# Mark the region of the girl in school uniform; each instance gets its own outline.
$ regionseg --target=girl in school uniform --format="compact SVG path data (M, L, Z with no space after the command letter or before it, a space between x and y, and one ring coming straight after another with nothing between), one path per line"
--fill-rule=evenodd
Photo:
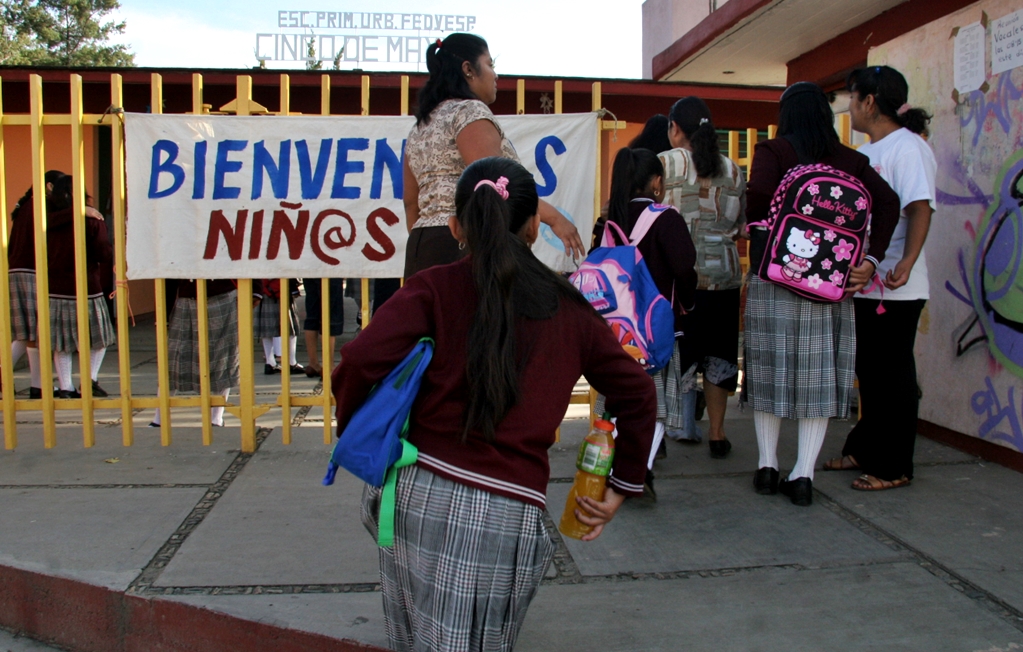
M288 305L289 331L289 359L291 373L304 373L304 367L296 361L298 320L294 305L294 297L298 295L298 280L290 279L286 288L280 288L280 279L261 279L264 295L258 305L254 307L254 336L261 340L264 349L265 361L264 374L269 375L278 374L282 371L276 359L275 340L280 334L280 314L282 305Z

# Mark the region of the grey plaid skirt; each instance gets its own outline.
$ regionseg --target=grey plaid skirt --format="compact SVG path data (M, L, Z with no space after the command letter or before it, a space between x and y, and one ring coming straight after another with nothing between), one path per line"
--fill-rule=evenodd
M254 309L254 336L256 339L280 337L280 299L265 298ZM293 301L289 297L289 336L296 336L299 331L298 319L294 309Z
M683 414L682 401L682 393L696 390L696 379L698 363L694 362L686 369L681 368L681 355L677 341L671 359L663 374L665 413L665 424L668 429L677 429L685 427L687 415Z
M667 381L667 374L670 369L670 362L669 366L657 371L651 376L654 381L657 401L656 420L663 423L666 419L668 414L667 409L665 392ZM606 397L598 393L595 399L594 404L593 411L597 418L600 418L606 409ZM678 353L677 345L673 357ZM617 416L612 413L612 417Z
M538 507L447 480L415 465L399 470L396 494L394 547L379 549L380 570L386 630L392 650L422 652L441 650L448 652L475 650L512 651L527 610L552 559L555 546L544 525L543 512ZM363 493L362 521L375 539L381 490L367 485Z
M237 291L208 298L208 322L210 361L210 392L216 394L237 386L239 381L240 358L238 336ZM175 301L168 328L170 390L182 392L200 392L200 380L198 318L196 299L179 297Z
M10 272L8 280L10 292L10 317L13 340L37 341L37 307L36 276L34 272Z
M849 298L836 304L811 301L750 274L745 315L745 396L754 410L772 413L785 419L847 417L854 382L854 369L856 348L854 306Z
M53 352L73 353L79 350L77 305L75 299L55 298L49 299L50 315L50 338ZM116 336L106 302L101 294L88 299L90 338L90 350L108 347L116 342Z

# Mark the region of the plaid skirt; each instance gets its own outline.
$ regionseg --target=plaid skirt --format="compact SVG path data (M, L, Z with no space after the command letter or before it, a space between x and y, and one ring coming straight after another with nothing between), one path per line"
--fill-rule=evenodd
M210 359L210 392L216 394L238 385L240 374L240 359L238 334L237 291L232 291L225 294L210 297L207 304ZM196 299L179 297L175 301L168 328L169 370L170 390L182 392L199 392L201 388L200 381L198 315Z
M473 650L512 651L527 610L552 559L555 546L544 525L543 512L535 506L450 481L414 465L399 470L396 493L394 547L379 549L380 570L386 630L392 650L422 652L440 650L452 652ZM366 485L363 496L362 521L375 539L381 489Z
M254 307L254 337L258 339L280 337L280 299L268 298L264 297L258 306ZM299 331L298 319L294 309L293 301L289 299L289 336L295 337Z
M811 301L751 274L749 279L745 318L745 396L753 409L792 419L846 417L853 389L856 345L854 308L851 300L829 303Z
M657 371L651 376L654 381L657 401L656 418L658 422L665 422L667 416L666 393L665 395L666 385L667 373L670 368L670 363L669 366ZM593 412L599 419L606 410L606 397L598 392L594 403ZM674 356L678 354L678 349L676 345ZM616 417L613 413L611 416Z
M51 297L49 301L50 313L50 339L53 352L73 353L79 350L78 333L78 320L76 300ZM106 302L102 294L88 298L90 338L90 350L108 347L116 342L116 336Z
M665 413L665 424L667 428L674 430L685 427L687 417L684 413L682 393L696 390L696 378L698 363L694 362L686 368L682 368L681 356L679 346L676 342L672 357L663 375Z
M37 307L36 276L34 272L10 272L8 280L10 292L10 317L13 340L37 341Z

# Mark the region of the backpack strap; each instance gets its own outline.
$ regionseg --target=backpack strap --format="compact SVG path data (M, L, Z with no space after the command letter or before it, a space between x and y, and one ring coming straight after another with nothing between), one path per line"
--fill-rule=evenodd
M618 224L609 219L605 223L601 244L602 247L613 247L617 245L612 235L612 230L617 233L619 239L622 244L629 244L629 239Z
M377 542L380 547L393 547L394 533L394 523L396 499L396 482L398 469L415 464L418 458L418 449L406 439L402 438L402 456L388 469L380 500L380 505L378 521L378 533ZM408 427L408 421L406 421L405 431Z
M630 234L630 244L636 246L642 240L653 225L656 220L663 211L661 210L655 211L651 208L656 204L650 204L640 215Z

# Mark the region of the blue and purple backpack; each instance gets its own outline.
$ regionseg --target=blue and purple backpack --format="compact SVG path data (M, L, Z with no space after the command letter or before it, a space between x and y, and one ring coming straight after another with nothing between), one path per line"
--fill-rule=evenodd
M671 207L652 203L641 213L628 239L617 223L607 220L600 246L592 251L569 280L607 321L621 344L648 372L653 373L665 367L671 359L674 345L674 316L671 304L658 290L637 246L661 213ZM612 232L616 232L619 240L624 244L616 246Z
M844 297L850 269L863 260L871 210L871 196L859 179L825 164L797 165L785 175L774 193L766 221L749 226L766 226L769 230L768 244L758 271L759 278L778 284L795 293L813 300L829 302L841 301Z

